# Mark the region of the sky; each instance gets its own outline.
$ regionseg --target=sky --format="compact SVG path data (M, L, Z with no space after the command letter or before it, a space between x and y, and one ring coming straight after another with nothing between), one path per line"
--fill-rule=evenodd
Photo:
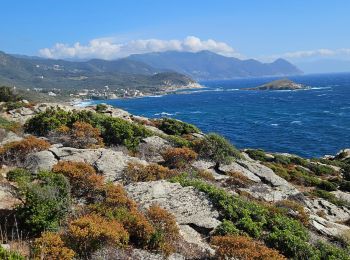
M295 62L304 62L322 58L350 60L350 0L294 0L290 1L276 0L135 0L17 0L1 0L0 31L0 50L10 53L40 56L50 58L59 58L80 59L93 58L114 59L137 53L172 50L196 52L202 50L210 50L223 55L241 58L255 58L263 61L267 61L282 57Z

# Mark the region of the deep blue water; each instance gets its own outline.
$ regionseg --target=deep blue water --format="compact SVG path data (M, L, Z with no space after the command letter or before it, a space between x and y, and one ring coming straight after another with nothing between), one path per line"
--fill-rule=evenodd
M310 75L290 77L294 81L310 86L311 90L291 91L249 91L239 90L240 88L253 87L273 80L273 78L244 79L224 81L216 81L200 82L208 88L194 91L189 94L176 94L157 97L149 97L134 99L125 99L102 101L124 109L134 114L149 117L158 117L167 116L176 118L196 125L205 132L216 132L223 135L239 148L261 148L268 151L277 152L286 152L308 157L318 157L327 154L334 154L339 150L346 147L350 147L350 73L336 74Z

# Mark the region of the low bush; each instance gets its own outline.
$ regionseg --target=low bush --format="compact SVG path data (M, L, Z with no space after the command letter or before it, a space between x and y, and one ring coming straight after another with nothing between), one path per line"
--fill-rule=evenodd
M333 194L327 191L317 189L312 192L312 195L322 198L336 205L342 207L340 206L350 207L350 203L344 200L338 198Z
M81 197L83 196L89 198L94 197L94 195L102 189L103 185L103 177L97 174L94 168L86 163L80 162L61 161L57 163L59 164L54 165L52 170L53 172L62 174L67 177L72 187L72 193L74 196Z
M144 126L129 122L120 118L115 118L108 115L97 113L90 111L72 111L68 112L58 108L48 108L47 110L36 115L25 123L25 128L28 132L43 136L47 136L51 132L63 126L71 128L76 122L82 122L87 123L100 130L104 142L108 145L124 145L130 149L135 149L142 138L152 135L151 132L147 130Z
M157 205L151 205L146 214L148 218L151 222L155 229L155 233L152 236L150 243L150 247L162 251L165 255L169 255L174 252L174 247L179 238L179 229L177 225L175 217L167 211Z
M170 148L165 151L162 155L165 161L165 165L171 168L184 168L189 165L197 158L197 153L196 153L192 150L186 147L184 148Z
M48 135L48 137L52 143L60 143L66 146L78 148L82 149L85 148L96 148L103 147L104 143L99 129L93 127L91 124L79 121L74 123L71 129L66 126L62 126L57 129L52 131Z
M242 173L235 171L231 171L226 174L231 177L226 180L225 181L225 185L232 186L236 186L241 188L245 188L253 184L254 182L247 177L242 174Z
M315 256L317 256L318 251L303 239L293 234L293 232L288 229L285 230L277 230L273 232L268 235L266 241L268 246L278 249L282 253L287 257L295 259L315 259Z
M124 172L123 179L126 183L137 182L143 182L159 180L172 178L173 177L177 174L174 170L171 170L166 167L154 163L147 165L145 165L137 163L129 163L125 171Z
M324 180L320 182L317 186L317 188L327 191L336 191L337 189L337 185L333 183L326 180Z
M18 183L25 184L33 180L34 176L27 170L22 168L16 168L16 169L9 171L6 176L7 180Z
M162 119L154 120L156 127L163 131L167 134L172 135L176 135L181 136L187 134L194 133L198 133L200 132L198 128L193 125L174 119L168 118L164 118Z
M33 246L33 253L34 259L45 259L70 260L74 259L75 253L74 251L66 246L61 237L58 233L48 232L43 232L39 238L35 239Z
M284 210L284 214L296 219L300 221L303 225L307 226L309 223L309 214L306 212L304 207L300 204L294 201L288 200L280 200L282 201L278 201L275 205L277 207Z
M214 234L218 236L233 235L237 235L241 232L237 228L231 221L224 219L221 223L215 230Z
M325 260L350 260L350 248L342 249L332 245L324 243L325 242L320 242L317 244L317 248L319 251L319 255L320 259Z
M23 204L19 206L16 213L22 225L29 231L35 234L39 233L44 230L57 230L60 224L65 218L70 206L70 186L68 180L62 175L49 172L40 172L35 177L33 181L19 187L22 198Z
M249 156L251 158L255 160L257 160L263 162L271 161L272 159L266 155L266 154L263 150L259 149L249 149L245 151Z
M205 136L204 138L194 141L194 149L198 154L200 158L209 160L215 163L217 168L221 164L227 164L231 162L235 158L241 158L240 152L227 140L223 137L217 134L212 133Z
M10 121L0 116L0 129L4 129L8 131L16 132L17 133L19 132L21 128L20 124L12 121Z
M8 164L20 166L23 164L28 154L35 152L37 152L48 149L51 145L47 141L37 138L33 136L29 136L20 141L16 141L5 144L3 147L0 147L0 164Z
M346 192L350 192L350 181L344 181L340 183L339 189Z
M169 136L164 136L164 139L168 140L173 146L178 147L189 147L191 146L191 142L184 138L179 136L167 135Z
M14 92L12 88L4 86L1 86L0 89L0 102L13 102L17 101L21 99L21 97L15 93Z
M108 108L106 104L97 104L95 110L96 112L101 113L105 112L107 109Z
M66 235L70 245L79 256L86 258L93 252L99 249L103 246L112 245L110 246L121 247L128 243L129 237L127 232L120 223L114 220L108 220L100 216L95 214L86 215L72 221L68 224L67 233Z
M16 252L11 251L4 249L0 244L0 259L7 260L25 260L25 257L24 257L20 254Z
M264 245L249 238L245 236L214 236L211 240L211 244L216 247L216 251L215 258L224 260L232 258L242 260L250 259L255 260L281 260L286 258L277 251L269 248Z

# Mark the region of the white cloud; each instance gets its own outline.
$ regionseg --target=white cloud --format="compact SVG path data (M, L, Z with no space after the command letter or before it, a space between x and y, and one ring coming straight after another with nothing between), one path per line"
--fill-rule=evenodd
M350 48L334 49L329 49L324 48L320 49L310 50L305 50L292 52L288 52L281 54L275 55L271 55L262 57L262 59L267 60L272 60L278 58L284 58L292 60L300 60L304 59L321 58L327 57L346 58L350 58Z
M100 38L91 40L88 44L84 45L78 42L71 45L60 43L55 44L52 48L46 48L39 50L39 54L43 57L50 58L77 58L81 59L92 58L96 58L107 59L107 60L125 57L131 54L137 54L151 52L160 52L173 50L178 51L199 52L197 51L207 50L227 56L236 57L241 57L241 55L234 50L231 46L226 43L213 40L214 39L202 40L194 36L189 36L182 40L164 40L156 39L134 40L122 43L116 41L112 38Z

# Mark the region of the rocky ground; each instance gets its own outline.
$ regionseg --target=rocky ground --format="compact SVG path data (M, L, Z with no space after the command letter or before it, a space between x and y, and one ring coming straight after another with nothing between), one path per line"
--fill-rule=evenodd
M167 180L158 180L143 182L123 183L123 177L126 167L131 163L137 163L145 165L152 163L163 163L163 152L174 145L166 137L166 133L150 124L143 124L156 135L144 138L137 148L137 153L132 154L122 147L108 147L93 149L84 149L74 148L53 143L49 149L29 154L24 163L24 167L34 172L41 170L51 170L54 165L61 161L71 161L84 162L90 164L108 181L124 184L129 197L137 202L141 210L146 208L155 203L166 209L175 216L183 241L195 252L196 257L182 249L171 255L169 259L199 258L202 253L203 259L215 255L215 248L209 242L207 238L223 221L220 211L205 193L191 186L184 187L178 183ZM345 202L341 206L335 204L324 198L310 195L308 187L288 181L279 174L266 162L251 158L248 152L242 151L243 158L216 167L215 163L199 158L190 163L192 168L210 173L211 178L203 180L216 187L221 187L230 194L248 197L253 200L273 205L281 201L289 200L294 201L301 205L309 217L307 227L312 239L319 239L333 243L350 232L349 220L350 216L350 193L337 189L330 192L337 198ZM31 117L51 106L59 106L65 110L89 110L94 111L94 107L80 108L56 104L40 104L30 108L24 108L11 111L1 114L3 118L23 124ZM0 211L3 216L15 208L20 202L16 196L16 187L10 182L4 178L0 180ZM138 117L120 109L109 107L103 113L132 122L148 121L147 118ZM163 255L138 249L134 250L127 253L131 259L163 259ZM26 135L0 129L0 145L20 140ZM238 185L232 180L231 172L239 173L245 180L244 185ZM5 178L7 171L12 167L3 165L2 174ZM335 166L330 166L341 177L341 170ZM350 150L344 150L342 154L347 154L343 158L350 156ZM266 156L273 159L277 154L266 154ZM200 134L195 138L201 138Z

